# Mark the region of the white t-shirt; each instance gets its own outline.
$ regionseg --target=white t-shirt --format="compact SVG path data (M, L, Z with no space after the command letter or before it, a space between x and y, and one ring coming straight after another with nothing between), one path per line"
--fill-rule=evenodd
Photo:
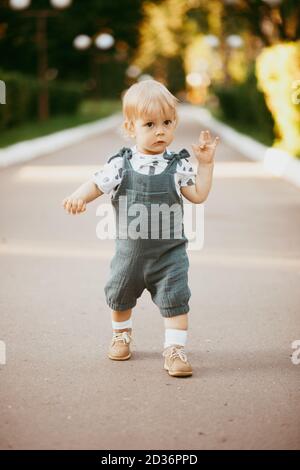
M122 178L122 171L123 157L120 156L112 159L109 163L105 163L102 169L94 173L92 179L99 189L104 193L114 195ZM138 153L136 146L131 148L132 152L131 164L134 170L142 174L150 175L161 173L166 167L169 161L163 157L163 153L153 155ZM196 172L188 159L185 158L178 161L176 171L174 174L176 189L180 196L180 187L195 184ZM170 151L166 149L169 155Z

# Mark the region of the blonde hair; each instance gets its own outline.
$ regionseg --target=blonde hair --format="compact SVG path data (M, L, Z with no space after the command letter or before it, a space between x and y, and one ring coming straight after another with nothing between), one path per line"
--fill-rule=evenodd
M153 79L147 79L134 84L122 95L123 114L124 120L121 127L122 136L128 139L129 133L125 126L125 122L132 123L136 120L151 115L160 115L164 117L171 112L174 120L178 123L178 116L176 107L179 100L161 83Z

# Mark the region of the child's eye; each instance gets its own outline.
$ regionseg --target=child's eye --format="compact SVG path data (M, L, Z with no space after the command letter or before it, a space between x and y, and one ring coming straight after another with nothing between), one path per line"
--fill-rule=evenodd
M172 123L173 122L169 119L164 121L164 125L168 125ZM144 125L150 128L153 126L153 122L149 122Z

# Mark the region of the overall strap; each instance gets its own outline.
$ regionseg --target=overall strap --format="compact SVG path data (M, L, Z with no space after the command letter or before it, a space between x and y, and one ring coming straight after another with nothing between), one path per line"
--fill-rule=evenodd
M182 165L181 159L185 159L187 160L190 156L189 152L185 149L183 149L178 152L179 153L173 152L170 153L172 154L164 154L164 158L167 160L172 161L172 163L170 163L169 170L170 172L170 167L174 173L175 172L177 167L178 162L181 162L178 164Z
M110 163L110 161L117 157L122 157L123 159L123 168L128 168L128 164L127 160L130 158L132 158L132 152L130 148L124 147L120 149L119 152L108 159L108 163Z

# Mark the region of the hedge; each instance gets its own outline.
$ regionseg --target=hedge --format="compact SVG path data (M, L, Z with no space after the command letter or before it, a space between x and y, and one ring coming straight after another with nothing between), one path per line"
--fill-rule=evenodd
M41 85L37 79L23 75L17 72L0 71L0 80L4 81L6 90L6 104L0 104L0 129L5 129L14 127L26 122L38 119L38 98ZM66 83L52 80L49 84L49 108L51 116L62 114L68 114L75 113L84 96L84 92L83 88L80 84L72 83Z
M258 87L253 65L250 69L247 79L242 83L232 83L228 85L214 85L213 92L218 96L220 108L222 118L232 124L236 123L239 126L244 126L249 129L253 128L253 134L255 134L255 130L259 130L259 133L265 136L267 141L271 142L275 139L274 128L274 121L272 115L267 106L263 94Z

